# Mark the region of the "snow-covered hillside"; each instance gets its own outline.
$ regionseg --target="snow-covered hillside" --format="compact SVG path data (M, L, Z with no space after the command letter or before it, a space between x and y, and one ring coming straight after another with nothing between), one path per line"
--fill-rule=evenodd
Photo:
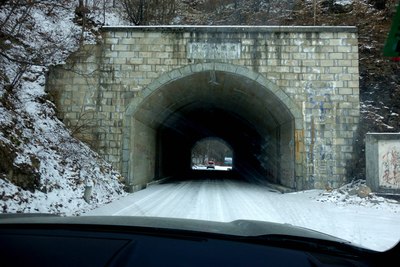
M45 89L45 76L49 66L63 63L70 54L78 49L81 43L97 42L96 29L95 25L104 22L108 24L120 24L118 17L111 12L104 13L94 7L88 15L93 23L90 29L82 31L79 19L75 13L77 1L8 1L0 7L1 38L0 45L0 178L0 212L49 212L70 215L91 209L99 204L108 202L125 194L121 181L122 177L86 145L74 138L66 127L57 119L55 106L48 99ZM90 204L83 199L85 188L92 189Z

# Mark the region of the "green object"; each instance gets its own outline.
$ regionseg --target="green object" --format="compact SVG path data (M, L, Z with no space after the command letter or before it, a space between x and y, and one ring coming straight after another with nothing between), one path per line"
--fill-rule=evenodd
M390 31L384 47L384 56L391 57L400 57L400 3L398 4L397 10L392 22L391 29Z

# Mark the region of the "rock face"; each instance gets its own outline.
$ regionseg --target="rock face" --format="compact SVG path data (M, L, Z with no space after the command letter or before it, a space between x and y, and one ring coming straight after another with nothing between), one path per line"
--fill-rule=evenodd
M326 0L321 2L321 6L329 10L329 12L337 14L342 13L348 13L352 11L353 9L353 1L351 0Z
M372 191L371 190L368 186L364 185L361 185L357 190L357 195L362 198L365 198L369 196Z
M360 181L353 182L348 185L346 185L338 190L338 192L344 195L355 196L357 196L361 198L365 198L371 196L372 191L370 187L366 185L364 180L358 180Z
M30 156L30 160L31 164L23 163L16 164L15 161L16 153L17 153L15 148L9 145L0 142L0 179L2 174L6 174L8 179L14 184L21 187L22 189L27 190L33 192L39 187L40 181L40 176L38 172L40 165L40 161L36 158L34 156Z

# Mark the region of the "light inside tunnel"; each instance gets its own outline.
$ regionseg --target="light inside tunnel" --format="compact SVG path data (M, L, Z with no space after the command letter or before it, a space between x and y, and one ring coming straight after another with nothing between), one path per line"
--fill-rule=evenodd
M173 80L160 86L137 104L135 111L131 117L129 171L133 184L145 183L166 177L180 177L186 179L193 179L192 162L192 149L199 140L211 137L218 138L227 143L235 154L234 166L235 172L239 176L253 182L265 181L283 184L293 188L295 167L293 145L295 127L294 118L289 109L277 96L277 88L271 89L253 79L232 73L221 71L203 71L190 74L182 78Z
M193 170L199 170L203 169L214 170L232 170L232 165L233 151L231 146L222 139L214 137L208 137L197 141L191 150L191 166Z

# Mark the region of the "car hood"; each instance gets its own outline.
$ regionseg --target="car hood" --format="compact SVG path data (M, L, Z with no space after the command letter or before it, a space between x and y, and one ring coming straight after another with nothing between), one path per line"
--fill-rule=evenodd
M240 237L257 237L280 236L286 236L317 239L342 243L351 244L350 242L333 236L309 229L295 226L288 224L249 220L237 220L230 222L219 222L189 219L154 217L126 216L87 216L65 217L48 214L0 214L0 225L9 225L36 224L40 225L53 224L67 225L104 226L142 228L173 230L218 234Z

